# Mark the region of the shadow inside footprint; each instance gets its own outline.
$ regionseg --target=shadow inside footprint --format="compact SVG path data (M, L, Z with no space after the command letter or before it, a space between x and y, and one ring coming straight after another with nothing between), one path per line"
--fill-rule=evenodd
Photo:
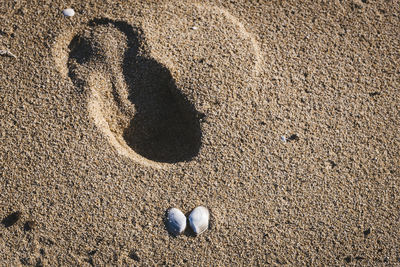
M129 125L122 130L122 136L128 146L138 154L150 160L159 162L172 163L190 160L198 154L201 144L201 132L199 114L178 88L168 69L163 65L151 58L143 48L144 40L139 29L133 27L125 22L101 18L91 21L89 26L93 27L100 25L114 27L125 35L127 40L127 48L123 56L122 69L125 81L128 88L128 100L135 106L135 114L131 116ZM91 47L90 40L83 40L77 35L71 42L69 57L79 64L83 64L90 59L92 53L95 53ZM76 85L82 84L75 73L75 69L70 67L70 76ZM113 94L118 94L117 90L113 89ZM114 100L119 98L114 96Z
M124 67L125 77L129 77L128 84L133 85L134 89L130 91L129 99L135 104L136 109L136 113L130 124L124 133L124 137L129 146L133 148L137 153L151 160L162 162L172 162L185 161L195 156L199 152L201 136L200 125L193 107L180 93L175 84L168 70L152 59L138 58L136 62L130 61L125 61ZM133 73L136 75L130 75L127 73Z

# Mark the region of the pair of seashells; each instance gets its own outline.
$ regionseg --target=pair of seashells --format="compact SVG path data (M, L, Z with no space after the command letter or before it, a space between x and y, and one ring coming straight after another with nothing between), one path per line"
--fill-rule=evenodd
M194 208L188 217L189 223L190 226L196 235L198 235L202 233L208 228L209 224L209 220L210 214L208 209L202 206ZM185 230L187 221L186 216L179 209L175 208L168 209L166 220L166 227L169 233L176 236L180 234Z

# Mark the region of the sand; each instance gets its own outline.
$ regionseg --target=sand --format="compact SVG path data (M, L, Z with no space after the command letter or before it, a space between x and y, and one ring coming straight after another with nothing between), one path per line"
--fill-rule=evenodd
M0 262L2 266L34 265L39 266L141 266L158 265L177 266L346 265L400 265L400 137L400 55L400 7L397 1L331 1L302 3L296 1L18 1L5 0L0 3L0 50L9 50L15 57L0 54ZM211 214L211 228L197 237L188 231L177 237L170 236L164 226L165 211L171 207L177 207L187 214L198 205L209 207ZM64 17L61 10L71 6L77 13L72 17Z

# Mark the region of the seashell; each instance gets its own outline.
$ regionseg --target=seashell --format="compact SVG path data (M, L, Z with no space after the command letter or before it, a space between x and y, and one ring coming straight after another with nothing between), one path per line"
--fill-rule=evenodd
M63 13L63 15L67 17L71 17L75 15L75 11L71 8L66 8L68 9L64 9L62 13Z
M189 222L190 226L197 235L201 234L203 232L208 229L209 224L209 220L210 214L208 209L202 206L198 206L200 207L197 207L190 213L189 218Z
M179 209L175 208L172 208L168 210L167 214L166 223L166 227L169 233L176 236L180 234L185 230L186 226L186 221L187 221L186 217Z

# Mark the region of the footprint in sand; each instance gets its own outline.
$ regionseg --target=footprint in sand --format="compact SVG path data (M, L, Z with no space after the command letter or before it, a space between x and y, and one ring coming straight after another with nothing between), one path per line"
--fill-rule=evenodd
M142 164L153 166L190 160L198 154L201 144L201 132L199 118L199 114L191 103L183 96L167 68L150 57L140 29L135 28L126 22L107 19L97 19L92 21L80 32L73 37L68 47L70 52L67 60L68 75L77 87L90 92L88 110L96 125L107 137L120 153Z
M224 147L235 142L226 131L219 135L207 124L199 124L205 113L209 121L218 121L220 126L232 124L238 112L246 109L247 102L237 100L244 99L253 99L257 94L256 87L251 84L263 69L263 56L254 35L247 31L239 19L223 8L198 4L190 5L171 2L161 8L162 12L149 13L139 29L123 20L95 19L76 30L65 32L57 40L52 50L58 68L62 77L71 79L75 87L87 96L89 114L97 127L120 154L126 156L143 165L160 168L168 167L170 163L186 162L194 159L200 153L200 146L207 154L211 161L219 152L215 149L204 148L210 144L218 144L213 147ZM150 51L144 39L142 29L146 32L152 51L150 57ZM152 30L167 22L169 26L156 31ZM190 75L181 75L182 71L190 71ZM235 105L222 105L218 103L238 103ZM197 30L189 30L195 26ZM176 82L171 73L177 78Z

